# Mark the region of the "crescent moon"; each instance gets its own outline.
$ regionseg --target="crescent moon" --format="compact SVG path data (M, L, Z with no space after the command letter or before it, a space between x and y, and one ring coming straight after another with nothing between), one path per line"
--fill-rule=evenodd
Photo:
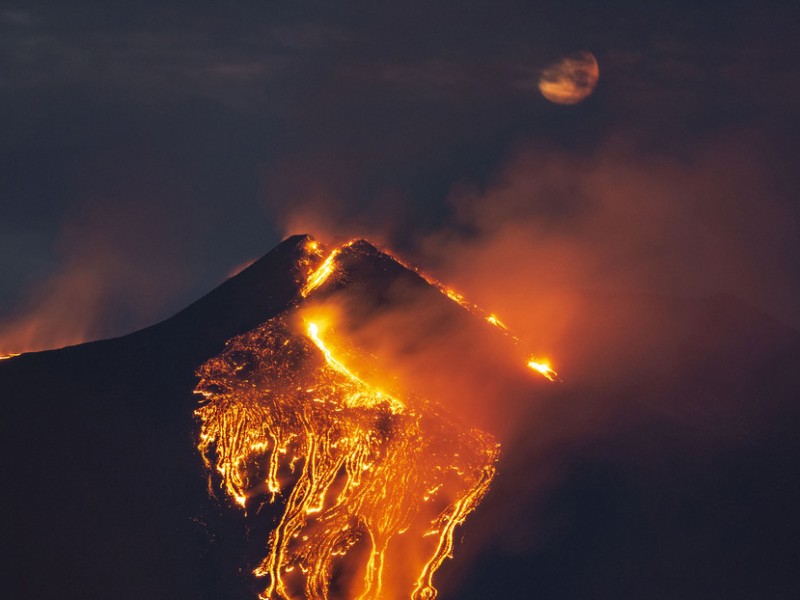
M542 71L538 85L540 93L548 100L554 103L569 105L576 104L591 95L597 84L599 77L599 65L593 54L585 51L580 51L569 55L550 65Z

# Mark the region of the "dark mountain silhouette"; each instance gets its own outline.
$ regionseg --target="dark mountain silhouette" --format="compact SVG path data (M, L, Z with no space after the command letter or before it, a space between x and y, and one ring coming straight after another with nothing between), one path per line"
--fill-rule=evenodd
M342 254L343 276L320 291L318 298L345 306L343 327L360 342L406 358L406 374L421 373L436 386L463 381L465 410L483 426L502 428L506 442L498 477L484 502L461 529L465 540L437 577L443 598L795 598L800 587L800 441L800 334L728 295L702 299L592 295L592 310L575 323L556 351L569 359L559 368L567 375L562 386L520 380L508 365L513 349L500 336L486 337L483 324L451 303L419 277L367 244L358 242ZM171 319L125 337L0 360L0 436L3 453L3 586L13 598L254 599L261 586L248 571L271 523L271 514L244 516L224 498L209 498L206 475L195 447L195 368L224 349L225 341L286 310L299 300L297 263L307 238L297 235ZM385 323L394 324L391 340L375 340ZM386 315L410 313L418 320L386 320Z

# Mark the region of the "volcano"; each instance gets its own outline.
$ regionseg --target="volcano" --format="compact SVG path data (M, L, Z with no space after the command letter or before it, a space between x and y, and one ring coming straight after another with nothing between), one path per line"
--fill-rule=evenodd
M308 597L431 597L435 588L443 598L556 598L793 597L800 587L796 560L800 536L800 444L795 440L800 418L800 334L728 295L694 300L660 297L591 295L584 303L594 308L575 322L558 349L564 383L554 383L525 367L528 357L512 334L463 299L361 240L324 253L309 236L295 236L173 318L127 336L0 360L4 496L3 555L5 587L19 597L253 599L264 593ZM325 451L297 445L298 429L286 429L307 413L270 421L282 404L263 412L260 433L288 432L283 442L226 444L225 427L232 422L224 398L244 398L252 388L291 387L300 406L324 405L325 433L345 422L353 424L371 451L348 447L349 433L325 438ZM316 510L311 493L291 492L304 486L359 505L359 510ZM420 508L417 484L388 485L388 470L418 479L431 510ZM373 580L384 557L391 566L381 592ZM316 583L292 574L311 564L319 565ZM608 329L609 314L621 315L628 327ZM353 561L323 560L325 543L333 556L353 556ZM300 476L312 459L319 467L312 478ZM416 534L428 541L423 553L410 539ZM287 518L293 496L304 509ZM340 534L324 534L330 522Z

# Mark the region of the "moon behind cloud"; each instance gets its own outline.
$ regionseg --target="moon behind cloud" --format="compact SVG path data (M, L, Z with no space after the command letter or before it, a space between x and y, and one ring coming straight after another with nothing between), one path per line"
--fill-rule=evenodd
M599 79L599 65L593 54L585 51L580 51L569 55L550 65L542 71L538 85L540 93L548 100L555 103L569 105L575 104L583 100L593 92Z

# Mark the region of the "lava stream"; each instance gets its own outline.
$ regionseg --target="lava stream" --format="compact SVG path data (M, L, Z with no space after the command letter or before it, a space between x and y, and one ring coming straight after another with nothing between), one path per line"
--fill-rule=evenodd
M434 400L380 389L354 367L338 352L348 345L329 324L302 318L294 309L228 341L224 351L198 368L200 405L195 412L200 421L198 447L211 474L215 471L225 493L245 510L261 502L273 503L281 516L265 544L265 555L253 573L267 579L261 599L328 598L335 572L349 572L348 598L430 600L438 595L432 579L445 558L452 556L454 532L484 497L494 476L500 446L491 434L467 426ZM323 257L316 242L309 241L298 267L303 268L299 304L338 272L337 258L352 241ZM511 335L496 315L487 315L455 293L436 282L436 287L454 301ZM544 363L530 359L527 365L553 381L555 373Z

